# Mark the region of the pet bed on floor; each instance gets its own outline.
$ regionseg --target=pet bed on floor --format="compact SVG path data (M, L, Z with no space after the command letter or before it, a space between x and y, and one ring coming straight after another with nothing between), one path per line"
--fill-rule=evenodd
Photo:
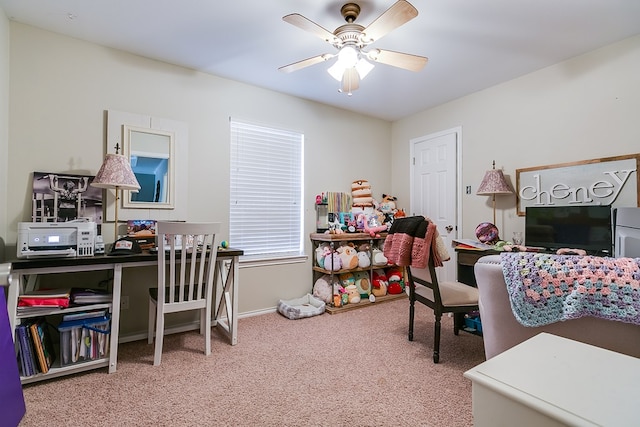
M324 313L325 309L325 303L321 300L309 294L307 294L300 298L289 300L280 300L277 307L278 310L281 314L290 319L298 319L315 316Z

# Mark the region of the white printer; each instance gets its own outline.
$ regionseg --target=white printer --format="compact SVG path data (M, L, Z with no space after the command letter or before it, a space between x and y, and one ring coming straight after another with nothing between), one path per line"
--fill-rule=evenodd
M86 256L93 256L94 252L97 230L96 222L76 221L67 222L18 222L17 258L28 258L52 256L61 257Z

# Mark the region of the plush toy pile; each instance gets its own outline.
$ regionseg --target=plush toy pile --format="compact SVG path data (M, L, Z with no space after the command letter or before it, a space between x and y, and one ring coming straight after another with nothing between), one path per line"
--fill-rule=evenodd
M315 258L317 266L331 274L324 274L315 281L312 295L328 304L338 307L347 304L356 304L363 300L375 301L375 297L380 297L390 294L399 294L405 291L404 272L403 268L390 265L381 248L367 242L354 244L340 239L332 242L339 245L334 248L328 243L321 243L316 249ZM349 233L367 233L373 238L380 238L381 234L388 231L395 218L405 216L404 210L397 208L397 197L383 193L380 203L374 197L368 180L356 180L351 183L351 209L347 212L330 212L329 230L325 232L334 234ZM324 195L333 193L323 193L315 202L324 201ZM337 207L334 203L335 209L348 210L346 206Z

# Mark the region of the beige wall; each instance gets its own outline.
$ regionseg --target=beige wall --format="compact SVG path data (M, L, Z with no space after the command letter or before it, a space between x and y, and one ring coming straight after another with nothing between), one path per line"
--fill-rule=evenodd
M462 126L462 181L458 187L461 192L468 185L472 187L472 195L462 195L462 224L464 238L473 238L476 225L483 221L492 221L491 201L488 196L474 195L484 174L495 158L497 168L503 168L506 176L515 185L516 169L628 154L640 153L640 35L456 100L393 123L393 146L391 162L393 181L393 191L402 205L409 205L409 139L457 127ZM501 231L501 236L509 238L513 231L524 231L524 218L516 216L516 196L497 197L497 224Z
M229 150L229 117L302 131L305 135L305 236L315 228L315 195L324 191L349 191L353 179L369 179L376 194L390 191L391 174L388 165L391 123L383 121L137 56L12 22L11 26L10 85L11 103L8 176L12 177L7 196L7 241L15 246L17 222L29 220L30 211L31 171L95 173L101 164L106 144L114 145L116 141L105 142L105 109L144 114L186 122L189 127L189 170L177 172L188 174L189 189L188 220L213 220L228 224ZM301 296L313 287L309 260L305 263L241 269L240 313L245 313L275 307L280 298L288 299ZM133 309L123 313L123 333L139 331L146 327L146 290L149 276L133 271L126 273L124 294L130 294ZM228 239L228 227L225 225L221 238ZM107 241L114 232L104 231ZM308 252L311 243L305 238Z

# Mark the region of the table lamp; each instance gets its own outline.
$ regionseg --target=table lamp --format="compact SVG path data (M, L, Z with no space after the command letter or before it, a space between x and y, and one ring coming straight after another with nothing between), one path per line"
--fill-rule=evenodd
M114 242L118 239L118 215L119 193L123 189L136 192L141 188L131 168L128 158L123 155L118 154L119 147L116 143L116 154L107 153L102 165L90 186L108 189L115 188L115 214L114 237Z
M492 169L487 171L486 172L476 194L479 195L492 195L493 215L493 223L495 226L496 220L496 212L495 195L503 195L512 194L513 192L505 180L502 170L495 170L495 161L494 159Z

